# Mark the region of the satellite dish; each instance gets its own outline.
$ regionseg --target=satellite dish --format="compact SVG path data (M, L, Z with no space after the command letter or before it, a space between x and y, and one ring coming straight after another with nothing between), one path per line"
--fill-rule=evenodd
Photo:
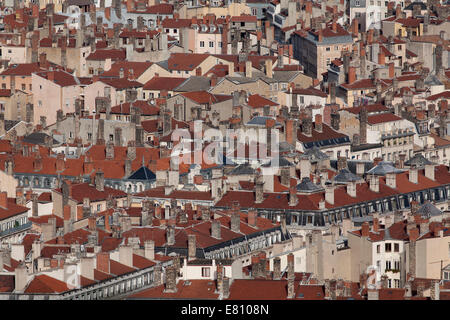
M153 99L151 99L150 102L151 105L155 105L155 100Z

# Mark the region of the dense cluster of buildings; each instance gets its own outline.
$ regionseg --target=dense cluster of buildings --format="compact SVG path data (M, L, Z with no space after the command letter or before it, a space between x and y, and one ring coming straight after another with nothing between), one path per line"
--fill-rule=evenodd
M192 0L106 0L24 1L2 0L0 10L0 300L192 299L249 300L449 300L450 294L450 9L449 1L305 0Z

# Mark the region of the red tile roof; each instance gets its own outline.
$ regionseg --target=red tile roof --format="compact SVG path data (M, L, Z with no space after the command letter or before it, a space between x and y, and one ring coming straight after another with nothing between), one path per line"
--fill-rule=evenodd
M29 294L48 293L61 293L69 290L69 288L65 282L59 280L44 274L40 275L34 276L34 278L28 285L24 292Z
M147 82L145 84L143 88L145 90L164 90L173 91L174 89L185 81L186 81L186 78L164 77L155 76Z
M83 203L83 198L89 198L91 202L106 200L108 196L112 196L113 198L117 198L126 197L126 193L120 190L112 188L105 186L103 191L98 191L95 186L88 183L81 183L77 184L71 184L71 193L70 198L75 200L79 203ZM61 193L61 189L55 189L55 191Z
M156 265L156 263L141 256L134 254L133 255L133 266L138 269L142 269L150 267Z
M141 11L136 10L128 11L130 13L138 13L157 14L164 14L168 15L173 14L174 9L173 5L164 3L160 3L152 6L146 7L145 10Z
M14 64L10 65L7 69L3 71L0 75L4 76L7 75L29 76L31 76L32 73L37 72L45 70L41 68L38 63L24 63L22 64Z
M154 298L158 299L162 298L167 299L217 299L219 295L216 291L215 281L211 280L191 280L188 282L181 279L177 284L177 291L174 293L170 293L164 292L165 286L161 285L157 287L146 289L138 293L131 295L130 298Z
M292 91L292 93L302 95L308 95L317 96L325 98L328 96L326 93L320 90L311 87L309 88L294 88Z
M140 109L141 113L141 116L149 116L158 115L160 110L160 108L154 105L152 105L147 101L142 100L138 100L133 102L132 103L128 102L112 107L110 113L113 114L130 115L130 106L136 107Z
M230 295L228 300L287 300L287 280L273 280L253 279L249 280L243 279L235 279L230 287ZM321 285L300 285L300 281L296 280L294 283L295 300L323 300L325 296L324 287Z
M37 72L36 75L37 75L48 80L53 82L61 87L72 86L80 85L80 83L75 76L65 71L61 71L57 70L59 71L51 71ZM54 80L50 80L50 76L52 76Z
M193 91L189 92L185 92L180 94L191 100L197 103L201 104L205 104L221 102L227 100L232 99L232 95L224 95L212 94L206 91Z
M56 220L56 225L58 228L64 226L64 220L60 217L52 214L50 215L43 215L36 217L30 217L27 219L33 223L33 224L40 225L46 223L48 223L48 220L51 218L55 218Z
M0 205L0 221L6 219L10 218L19 214L25 213L29 210L26 206L17 205L14 198L7 198L7 207L1 207Z
M299 141L304 143L320 141L331 139L334 139L346 137L346 135L338 132L334 130L330 127L324 123L322 125L322 132L316 131L313 127L311 136L307 136L302 133L301 130L297 130L297 138Z
M444 91L437 94L432 95L426 98L426 100L430 101L434 101L438 99L450 99L450 91Z
M120 90L130 88L138 88L143 86L140 82L123 78L107 79L103 78L98 80L118 90Z
M108 71L103 72L100 76L103 77L119 77L120 73L120 69L123 68L124 73L124 77L125 76L129 75L129 72L131 69L135 78L139 78L145 71L153 65L153 63L151 62L140 62L120 61L116 61L111 67Z
M279 104L269 99L263 97L258 94L253 94L248 97L248 100L247 105L254 108L261 108L265 106L278 106Z
M134 268L132 268L114 260L110 260L110 273L117 276L136 271L136 269Z
M374 104L372 105L363 106L367 111L370 115L370 113L381 112L386 112L390 110L385 106L380 104ZM359 107L354 107L342 109L349 112L350 112L354 114L359 114L363 107L361 106L357 106Z
M191 26L192 19L169 18L165 18L161 23L162 27L165 28L173 28L171 29L186 28Z
M98 49L89 55L86 59L87 60L92 60L101 61L105 60L109 58L113 61L121 60L125 60L126 58L126 51L121 49Z
M171 70L187 71L191 71L197 68L203 61L209 57L209 54L205 54L183 53L172 53L168 60L168 69Z
M382 113L380 114L379 114L368 116L368 123L372 125L383 123L397 121L402 120L404 119L391 113Z
M232 16L231 18L231 22L257 22L257 17L253 15L242 15L240 16Z

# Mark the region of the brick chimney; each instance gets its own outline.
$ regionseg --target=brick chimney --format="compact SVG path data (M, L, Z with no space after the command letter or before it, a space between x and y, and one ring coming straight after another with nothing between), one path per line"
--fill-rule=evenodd
M110 257L109 252L98 252L96 258L97 265L96 269L102 272L109 274L110 272Z
M373 39L374 29L369 29L367 35L367 44L371 44L373 43Z
M351 28L352 32L352 36L357 37L358 37L358 33L359 29L358 25L358 21L355 17L352 22Z
M256 227L257 221L257 210L255 209L249 209L248 212L248 224L251 226Z
M395 13L396 18L401 18L402 14L402 12L400 4L398 4L396 8Z
M323 131L322 116L321 114L317 114L315 117L315 130L319 132L322 132Z
M351 84L356 81L356 68L352 66L349 66L348 75L348 84Z
M369 235L370 227L368 222L364 222L361 227L361 235L364 237L368 237Z
M8 192L1 192L0 195L0 207L5 208L5 209L8 208L7 193Z
M59 153L58 155L57 153L56 166L56 170L57 172L61 172L65 170L65 159L64 161L65 155L63 153Z
M53 82L54 81L55 73L54 71L49 71L47 74L47 78L48 80Z
M394 78L395 74L395 66L394 62L390 62L392 63L389 63L389 78L392 79Z
M323 41L323 34L322 30L319 30L318 33L318 41L319 43Z
M379 232L379 219L375 217L373 219L373 232Z
M286 142L287 142L292 145L294 145L296 138L294 134L295 133L296 135L296 130L294 130L294 126L295 124L294 120L290 119L288 120L286 120L285 128Z
M380 51L378 53L378 64L383 65L385 65L385 55L380 46Z

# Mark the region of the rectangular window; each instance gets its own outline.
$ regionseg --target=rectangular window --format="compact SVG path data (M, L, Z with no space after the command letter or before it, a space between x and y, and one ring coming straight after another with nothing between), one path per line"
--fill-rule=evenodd
M380 247L382 246L378 245L377 246L377 253L380 253Z
M202 49L205 45L204 41L200 41L200 46Z
M326 47L326 51L328 52L332 49L330 47Z
M101 204L98 204L97 207L97 212L100 212L101 210Z
M394 245L394 252L399 252L399 245L400 244L396 243Z
M208 267L202 267L202 277L210 277L210 268Z
M209 41L209 47L212 48L214 47L214 42L213 41Z
M27 90L26 89L26 85L24 84L21 85L23 91Z
M391 243L386 243L385 246L385 252L391 252Z
M385 266L385 270L390 270L391 268L391 261L386 261Z

